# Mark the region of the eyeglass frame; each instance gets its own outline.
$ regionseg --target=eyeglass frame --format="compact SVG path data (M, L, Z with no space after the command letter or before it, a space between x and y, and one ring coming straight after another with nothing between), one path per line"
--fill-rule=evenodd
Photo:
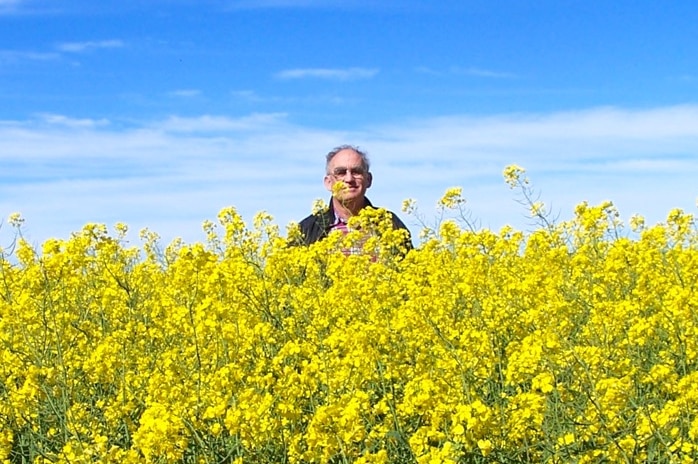
M340 179L346 176L347 172L349 172L352 178L362 178L368 174L368 170L363 166L355 166L353 167L335 167L333 171L328 173L328 174L336 179Z

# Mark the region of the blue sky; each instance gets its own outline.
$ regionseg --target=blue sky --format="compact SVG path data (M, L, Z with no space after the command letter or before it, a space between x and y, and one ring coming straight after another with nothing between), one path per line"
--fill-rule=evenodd
M375 182L368 194L373 203L399 212L403 199L414 198L427 219L435 216L434 203L448 187L461 186L472 216L482 227L531 229L524 210L501 178L504 166L514 163L523 166L549 209L562 219L570 218L576 203L612 200L626 220L633 214L643 214L650 223L662 222L672 207L696 212L698 163L698 3L687 1L572 0L500 1L321 0L203 1L185 0L113 1L0 0L0 217L20 211L26 220L24 235L36 244L50 237L65 238L85 224L126 222L134 232L146 226L168 241L179 236L190 242L202 239L201 222L234 205L247 221L258 211L268 211L281 227L308 214L315 199L329 197L322 184L325 152L342 143L356 144L369 151ZM9 242L9 226L0 227L0 246ZM417 222L402 214L416 233Z

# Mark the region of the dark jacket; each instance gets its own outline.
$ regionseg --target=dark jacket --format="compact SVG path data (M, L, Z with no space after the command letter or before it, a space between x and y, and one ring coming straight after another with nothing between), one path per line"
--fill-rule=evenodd
M301 221L299 224L303 238L304 244L308 245L325 238L329 233L335 221L335 215L332 201L330 198L329 208L325 211L310 215ZM403 222L393 212L388 211L392 219L394 229L402 229L408 231L408 237L405 244L408 250L413 248L412 243L409 235L409 231ZM375 208L367 198L365 207Z

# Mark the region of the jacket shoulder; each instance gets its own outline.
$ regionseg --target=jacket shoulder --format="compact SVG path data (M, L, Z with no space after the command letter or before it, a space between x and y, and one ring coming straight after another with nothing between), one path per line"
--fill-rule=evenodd
M303 229L309 227L318 221L318 216L315 214L310 214L298 223L302 230Z
M327 231L331 223L330 215L333 213L323 212L315 213L308 216L299 222L299 227L305 244L308 245L322 239L327 233Z

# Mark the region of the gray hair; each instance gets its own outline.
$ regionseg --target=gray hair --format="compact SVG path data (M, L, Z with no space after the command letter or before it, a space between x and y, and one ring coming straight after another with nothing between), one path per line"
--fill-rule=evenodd
M337 147L330 151L326 156L326 173L329 174L329 167L332 160L340 151L347 150L351 150L358 154L361 159L361 163L366 172L369 172L370 168L370 162L367 153L363 151L357 146L352 145L348 144L344 144Z

